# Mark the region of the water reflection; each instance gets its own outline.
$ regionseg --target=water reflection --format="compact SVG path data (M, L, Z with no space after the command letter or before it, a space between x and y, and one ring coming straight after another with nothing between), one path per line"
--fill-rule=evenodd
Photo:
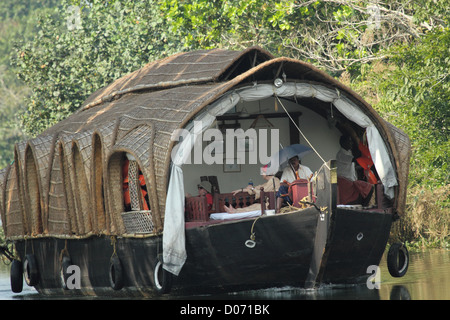
M33 298L39 298L37 291L32 287L28 287L24 281L23 289L22 293L18 294L14 294L11 290L10 281L10 263L6 264L0 261L0 300L23 299L29 296Z
M412 300L450 300L450 250L441 250L436 249L422 252L410 253L410 266L406 275L401 278L392 278L387 270L385 256L381 262L381 280L380 295L382 299L389 299L393 287L398 286L404 287L408 292Z
M400 285L396 285L392 287L390 295L390 300L411 300L411 298L410 294L408 290L405 286Z
M250 299L271 300L450 300L450 250L429 250L424 252L410 253L410 264L407 274L401 278L394 278L390 276L387 266L385 254L380 264L381 280L380 289L369 289L365 284L348 286L328 285L315 289L305 289L289 287L250 291L226 294L182 297L165 297L161 299L192 299L205 300L209 299L244 300ZM0 299L44 299L34 289L24 284L24 291L19 294L12 293L10 289L9 267L0 263Z
M262 290L258 290L235 294L235 299L258 299L281 300L380 300L381 298L379 290L373 289L368 289L366 285L349 285L345 286L329 285L314 289L284 288L278 288ZM397 295L395 293L392 296L395 300Z

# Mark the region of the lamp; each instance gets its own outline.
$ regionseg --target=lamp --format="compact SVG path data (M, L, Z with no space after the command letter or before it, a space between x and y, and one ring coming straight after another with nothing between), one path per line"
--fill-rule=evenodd
M250 116L250 115L246 109L244 106L239 114L239 117L245 118Z
M283 80L279 78L276 78L274 81L274 83L275 87L279 88L280 87L283 85Z
M272 123L267 119L265 118L263 114L259 114L250 126L250 128L257 128L270 127L274 127Z

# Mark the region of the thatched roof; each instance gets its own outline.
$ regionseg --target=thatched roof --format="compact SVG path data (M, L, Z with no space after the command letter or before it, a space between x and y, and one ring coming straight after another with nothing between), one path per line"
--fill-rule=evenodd
M181 128L203 108L231 89L253 81L273 81L282 66L288 79L316 82L338 89L355 102L372 120L389 143L389 148L398 171L399 181L397 210L403 211L408 170L409 154L409 141L406 135L380 118L373 109L354 92L323 72L306 63L288 58L275 58L269 53L255 46L243 51L207 50L179 54L151 63L99 90L90 96L78 111L33 139L16 145L16 160L11 169L0 171L0 209L3 216L12 215L11 208L6 208L6 203L13 194L12 189L18 187L13 178L23 183L18 185L24 189L17 193L17 210L22 212L26 231L13 229L12 218L6 223L10 237L25 232L32 234L49 233L72 234L123 232L123 225L112 213L122 205L114 200L105 204L106 218L102 218L94 206L99 196L95 189L98 174L103 177L106 187L121 178L111 169L115 161L121 161L113 155L123 151L134 154L150 185L149 194L156 229L162 230L172 143L170 137L175 129ZM105 188L105 197L114 198L115 187ZM80 198L74 199L68 195L69 190L76 190ZM78 221L81 214L86 215L85 221ZM30 201L20 200L23 196L30 197ZM70 218L64 217L68 211Z

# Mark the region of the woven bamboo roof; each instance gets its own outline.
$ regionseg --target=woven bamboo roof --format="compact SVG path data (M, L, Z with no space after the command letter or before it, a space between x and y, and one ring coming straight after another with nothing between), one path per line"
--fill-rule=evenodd
M150 63L142 68L115 81L110 85L92 94L78 111L33 139L16 145L16 158L12 169L0 171L0 209L3 217L12 214L10 209L22 211L23 220L26 225L25 232L36 234L44 233L77 234L92 232L123 233L123 225L111 214L115 210L119 210L120 204L106 201L107 218L104 222L94 209L95 189L95 170L100 170L106 185L110 185L115 173L108 171L116 159L112 156L118 152L128 152L136 157L149 185L155 186L148 191L156 228L162 230L172 143L170 138L175 129L181 128L201 110L231 89L255 81L272 81L282 67L287 78L302 81L318 82L340 90L356 103L372 120L389 143L393 159L398 170L399 181L397 209L401 212L404 207L408 169L409 157L409 140L403 132L387 123L358 95L325 73L306 63L288 58L276 58L257 46L243 51L233 51L216 49L182 53ZM38 195L32 202L40 201L40 212L27 207L27 201L19 197L33 192L33 188L38 188ZM13 189L23 186L29 189L17 193L14 208L6 208L7 196L13 197ZM11 226L9 235L20 235L23 230ZM67 193L75 190L79 193L79 200L73 200ZM106 188L104 197L112 197L113 191ZM86 215L85 223L77 220L80 214ZM101 169L97 168L96 161L101 161ZM99 150L95 145L95 140L100 146ZM69 218L63 216L68 212ZM40 224L36 221L46 221Z

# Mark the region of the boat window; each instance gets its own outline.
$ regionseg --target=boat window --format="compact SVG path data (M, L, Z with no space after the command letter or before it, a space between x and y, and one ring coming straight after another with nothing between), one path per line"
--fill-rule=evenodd
M123 163L123 185L124 203L125 211L131 211L150 210L149 200L145 178L136 160L130 160L127 158Z

